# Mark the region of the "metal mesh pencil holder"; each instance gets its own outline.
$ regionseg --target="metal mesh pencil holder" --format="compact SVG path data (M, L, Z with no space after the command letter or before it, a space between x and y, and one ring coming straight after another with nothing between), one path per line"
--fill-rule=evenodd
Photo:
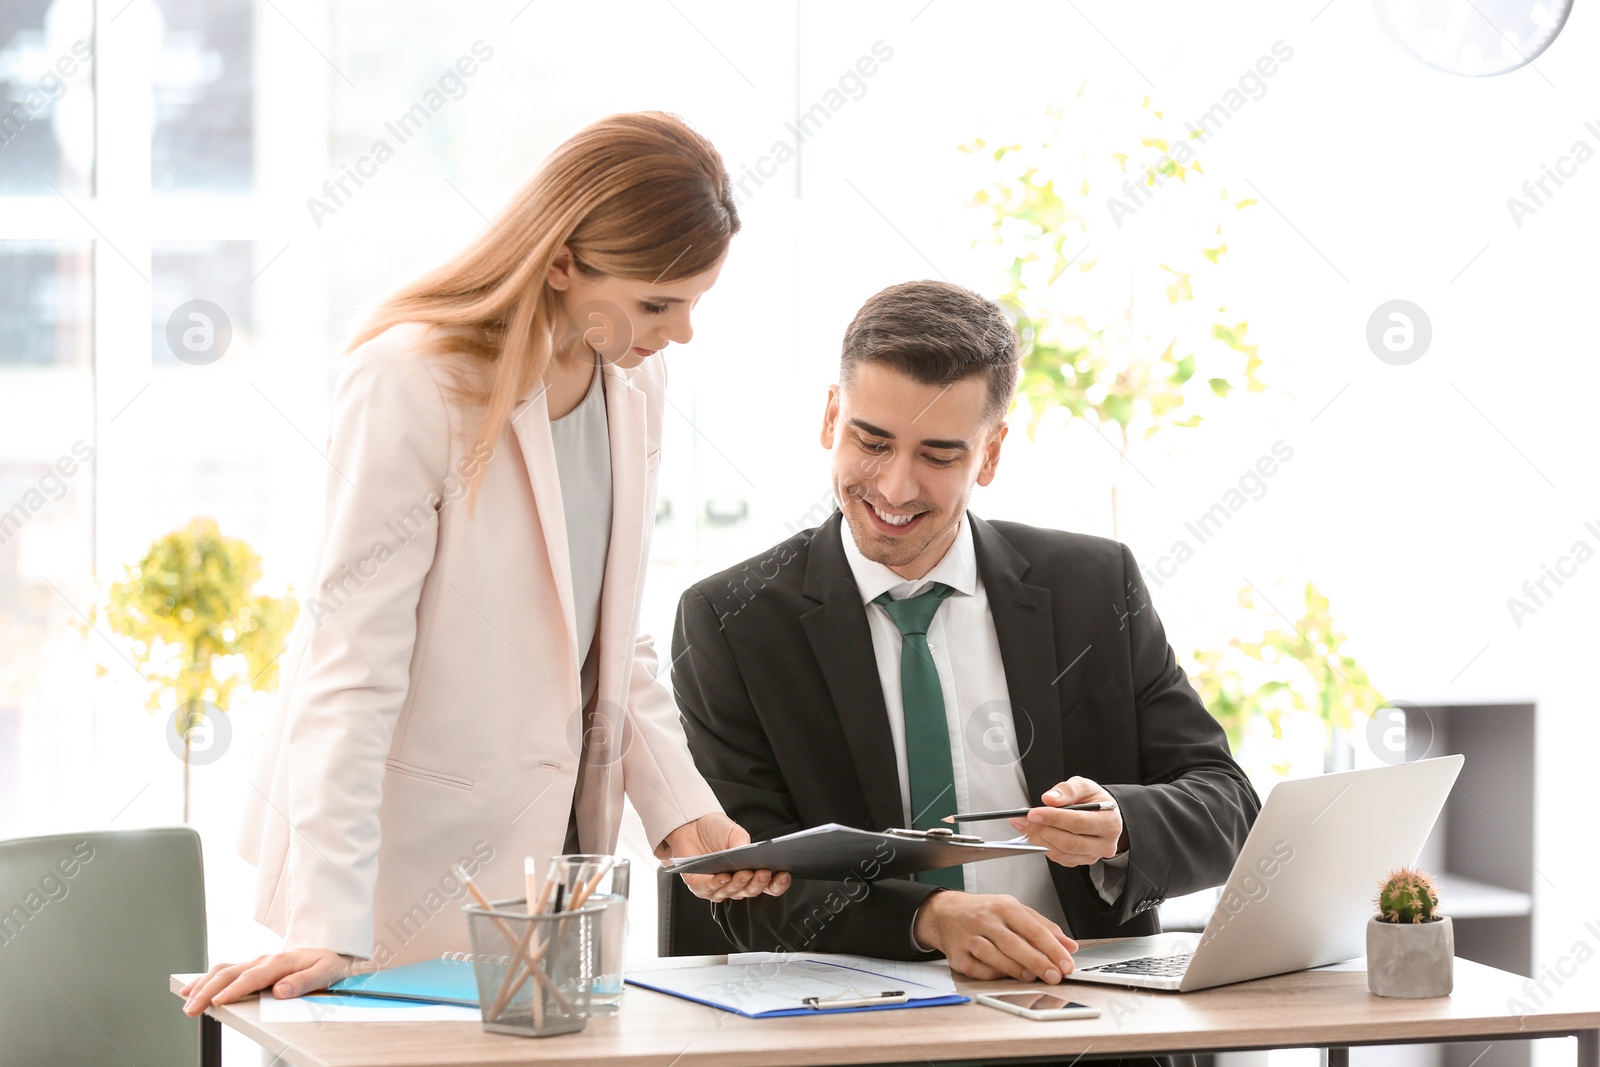
M496 901L492 910L469 905L462 907L467 916L483 1026L486 1031L536 1037L578 1031L586 1025L592 987L599 971L602 905L590 906L571 911L532 916L526 914L524 900Z

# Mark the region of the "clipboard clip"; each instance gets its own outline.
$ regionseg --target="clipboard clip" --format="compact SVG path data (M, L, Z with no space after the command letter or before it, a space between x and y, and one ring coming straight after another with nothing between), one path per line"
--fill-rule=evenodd
M937 827L924 830L897 828L888 828L885 833L891 835L935 841L944 841L962 843L982 843L984 839L976 835L959 834L951 829L943 827Z
M885 1006L906 1003L909 995L904 991L886 991L879 993L859 993L851 989L836 997L828 997L812 996L803 998L801 1002L806 1007L816 1010L825 1010L849 1008Z

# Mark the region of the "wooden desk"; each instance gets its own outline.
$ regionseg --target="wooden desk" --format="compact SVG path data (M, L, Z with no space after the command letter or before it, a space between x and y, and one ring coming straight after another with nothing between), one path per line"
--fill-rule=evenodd
M536 1039L487 1034L477 1023L308 1023L261 1025L255 999L207 1012L297 1067L425 1067L544 1064L571 1067L778 1067L790 1065L1065 1061L1142 1053L1301 1047L1328 1047L1330 1065L1347 1060L1349 1046L1466 1040L1489 1041L1564 1036L1578 1037L1578 1067L1600 1067L1600 990L1580 994L1570 983L1539 1011L1520 1015L1516 1002L1531 1004L1522 977L1458 959L1452 996L1425 1000L1391 1000L1370 995L1363 971L1307 971L1186 994L1159 993L1083 983L1064 984L1072 998L1103 1009L1096 1020L1035 1022L975 1004L818 1017L750 1019L631 986L618 1017L591 1020L581 1033ZM965 993L1024 988L1017 983L957 981Z

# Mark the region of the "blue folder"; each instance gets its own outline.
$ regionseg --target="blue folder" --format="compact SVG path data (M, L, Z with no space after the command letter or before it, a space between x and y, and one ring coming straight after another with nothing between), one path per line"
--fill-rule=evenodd
M345 978L332 984L329 989L333 992L396 1000L475 1007L479 1006L477 982L472 962L435 959Z

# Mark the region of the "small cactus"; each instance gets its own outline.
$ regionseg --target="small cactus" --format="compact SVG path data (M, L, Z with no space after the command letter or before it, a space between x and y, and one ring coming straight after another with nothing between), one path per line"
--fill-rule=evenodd
M1430 876L1420 869L1403 867L1389 873L1381 883L1375 902L1378 907L1380 921L1392 923L1418 923L1432 921L1440 917L1438 896Z

